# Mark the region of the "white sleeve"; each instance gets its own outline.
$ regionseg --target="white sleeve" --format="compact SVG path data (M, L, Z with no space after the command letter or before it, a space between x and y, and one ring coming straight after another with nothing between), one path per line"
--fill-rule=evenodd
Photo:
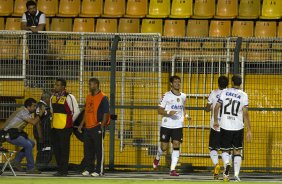
M44 13L42 13L39 19L39 23L37 24L46 24L46 17Z
M248 106L248 96L246 95L245 94L244 99L242 103L244 103L241 105L245 106Z
M22 18L21 22L27 22L26 16L25 12L22 16Z
M167 97L168 96L164 95L161 100L159 104L160 107L165 108L167 103Z
M213 104L213 91L211 91L211 93L209 95L208 100L208 104Z
M70 94L67 96L67 100L66 98L69 107L71 111L73 116L72 117L73 122L78 116L80 112L80 110L77 102L74 96Z

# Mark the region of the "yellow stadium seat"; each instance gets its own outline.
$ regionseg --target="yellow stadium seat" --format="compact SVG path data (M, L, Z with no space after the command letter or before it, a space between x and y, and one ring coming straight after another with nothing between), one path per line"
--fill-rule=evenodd
M94 41L91 41L86 49L86 53L85 58L86 60L95 61L99 61L108 60L110 59L110 55L109 42L102 43L95 41L95 43L92 42ZM104 46L106 47L103 47Z
M216 20L212 20L210 24L209 32L209 36L214 37L227 37L231 35L231 21L224 21Z
M282 16L282 1L280 0L263 0L261 16L260 18L265 19L280 19Z
M24 81L22 80L1 80L0 83L0 96L15 97L24 97Z
M144 19L142 20L141 33L160 33L162 36L163 30L163 23L162 19Z
M18 41L14 39L0 39L0 58L5 59L12 59L16 58L18 49Z
M215 0L195 0L193 11L193 15L192 18L204 19L208 18L212 18L215 14Z
M52 18L51 27L51 31L58 31L71 32L73 27L72 23L72 19L70 18Z
M105 0L104 5L103 17L122 17L125 13L125 0Z
M282 22L279 22L278 31L277 32L277 36L281 38L282 36Z
M186 36L191 37L207 37L209 32L208 33L209 28L209 24L208 20L189 20L188 22Z
M257 19L260 15L260 10L261 4L260 0L240 0L239 5L239 10L238 17L236 18L243 19Z
M46 18L46 26L45 24L46 31L50 31L50 18Z
M172 1L170 17L173 18L187 18L191 17L191 16L193 12L192 13L193 0L184 0L186 1L180 0L174 0Z
M12 14L13 12L13 7L14 1L12 0L0 0L0 16L8 16Z
M117 19L97 19L96 28L95 32L111 33L116 33L117 31Z
M66 43L64 55L62 59L67 60L80 60L81 56L80 58L80 41L74 40L67 40Z
M16 18L8 17L6 20L5 30L21 30L21 18Z
M164 36L177 36L181 37L185 36L186 29L185 20L175 20L167 19L166 21L165 19L164 30Z
M149 9L149 15L148 13L147 17L156 18L164 18L169 16L170 12L170 1L168 0L150 0Z
M121 18L119 21L118 32L121 33L140 33L140 19L133 19L125 18Z
M254 33L254 22L252 21L234 21L233 23L232 32L232 36L239 37L253 37Z
M37 5L38 10L42 11L47 17L54 17L58 12L58 0L38 0Z
M0 17L0 30L5 30L4 21L4 17Z
M237 17L238 13L238 0L218 0L217 2L215 18L226 19L232 19Z
M255 27L255 37L263 37L261 38L270 37L276 37L277 29L277 27L276 22L272 21L274 22L264 21L257 21Z
M94 18L75 18L73 28L73 32L94 32L95 25L94 20L95 22Z
M130 17L135 18L133 17L141 18L146 16L147 12L148 0L127 0L126 12L125 17Z
M27 11L26 4L26 2L29 0L15 0L14 5L14 11L12 15L13 16L22 16L25 11Z
M82 17L98 17L102 14L103 4L103 0L83 0L82 3L81 12L79 16Z
M60 0L59 7L59 11L57 15L57 16L62 17L74 17L78 16L78 15L80 12L80 0Z

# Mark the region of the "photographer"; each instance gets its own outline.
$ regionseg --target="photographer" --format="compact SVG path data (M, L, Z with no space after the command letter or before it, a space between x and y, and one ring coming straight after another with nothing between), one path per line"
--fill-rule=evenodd
M45 112L44 113L40 118L40 122L33 126L33 133L34 137L36 140L37 149L36 162L36 166L39 167L43 166L47 166L50 161L51 161L52 157L51 136L51 113L49 103L50 105L51 92L45 91L44 91L41 96L41 100L38 102L36 110L36 114L38 117L40 110L43 106L45 108Z
M12 114L6 121L4 127L4 131L8 132L9 137L8 135L7 141L12 144L24 148L19 152L17 153L15 159L11 162L12 164L17 170L22 171L21 165L20 163L24 157L26 157L27 163L27 174L40 174L41 172L36 169L34 164L33 151L34 143L23 130L28 124L36 125L40 120L40 117L44 114L45 110L44 106L40 109L38 114L39 115L34 118L32 117L32 113L34 113L36 108L37 104L36 100L32 98L27 98L24 103L24 107L21 108Z

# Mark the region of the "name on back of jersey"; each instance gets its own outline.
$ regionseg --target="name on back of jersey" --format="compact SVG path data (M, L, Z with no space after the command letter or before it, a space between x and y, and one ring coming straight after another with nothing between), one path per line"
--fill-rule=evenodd
M226 91L226 96L230 96L240 99L241 97L241 95L235 93L227 92Z

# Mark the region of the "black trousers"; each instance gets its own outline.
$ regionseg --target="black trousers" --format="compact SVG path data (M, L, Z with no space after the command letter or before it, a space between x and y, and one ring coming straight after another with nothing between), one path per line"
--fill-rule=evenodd
M56 162L57 162L58 172L62 174L68 174L69 152L70 154L70 137L72 133L72 128L58 129L54 129L53 127L52 132L52 136L53 148L55 156Z
M104 156L103 153L104 153L103 146L104 131L102 129L100 125L93 128L85 128L83 133L84 137L84 156L86 167L85 167L87 171L92 172L94 171L99 174L104 172L103 169ZM96 158L96 164L94 164L95 168L94 170L93 168L93 164L95 160Z

